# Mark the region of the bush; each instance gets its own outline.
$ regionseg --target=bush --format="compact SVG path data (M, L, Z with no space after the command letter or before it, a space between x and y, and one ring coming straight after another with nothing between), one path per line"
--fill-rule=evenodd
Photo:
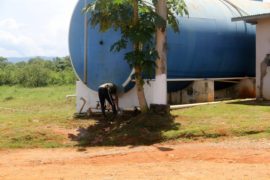
M41 87L46 86L48 85L49 75L48 70L39 66L40 65L35 64L31 64L29 65L24 67L18 74L18 78L19 84L20 84L27 87Z
M6 58L0 57L0 85L21 85L27 87L41 87L51 85L59 85L74 84L76 80L76 77L73 71L71 63L69 57L60 58L56 58L52 61L43 59L39 57L30 59L28 62L20 62L15 64L8 62Z

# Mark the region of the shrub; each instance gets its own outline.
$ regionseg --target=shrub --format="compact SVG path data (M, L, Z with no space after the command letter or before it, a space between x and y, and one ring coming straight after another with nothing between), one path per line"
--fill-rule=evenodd
M33 58L26 62L20 62L15 64L8 62L6 58L0 57L0 85L21 85L27 87L39 87L51 85L55 85L74 84L76 80L76 77L73 71L71 63L69 57L60 58L56 58L52 61L43 59L39 57Z
M35 64L31 64L29 65L24 67L18 74L18 79L20 84L27 87L39 87L46 86L48 85L49 75L48 70L39 66L40 65Z

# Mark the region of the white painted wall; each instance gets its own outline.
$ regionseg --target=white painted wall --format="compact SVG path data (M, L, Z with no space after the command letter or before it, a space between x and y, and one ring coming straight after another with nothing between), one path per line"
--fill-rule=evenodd
M153 83L153 89L155 89L155 91L153 91L153 104L155 104L166 105L168 100L167 99L167 76L166 74L162 74L160 75L156 75L156 79Z
M264 60L267 54L270 54L270 18L262 20L260 20L257 25L256 40L256 91L257 97L259 96L260 88L260 79L261 73L260 69L262 61ZM263 94L266 95L263 97L269 100L270 100L270 89L266 89L264 88ZM265 85L264 83L265 88L267 85L267 88L269 83L270 85L270 81L265 81L265 79L264 78ZM269 76L269 71L268 73L265 78L268 76Z
M264 97L265 99L270 100L270 67L268 67L267 70L267 74L264 79L264 85L263 89Z
M79 81L77 81L76 86L76 93L77 97L76 102L76 109L78 113L83 105L83 101L81 100L82 96L87 102L82 112L86 112L90 107L94 112L97 104L97 100L99 102L98 93L88 88L83 82ZM119 96L119 107L122 109L132 109L139 106L138 100L136 92L136 88L134 88L127 93L120 95ZM150 104L153 103L153 91L154 87L152 86L153 82L149 84L151 85L145 84L144 87L147 102Z
M214 101L214 81L200 80L202 81L196 81L189 86L189 88L182 90L181 95L181 103L190 103L205 102L209 102ZM93 112L100 111L100 109L96 110L97 101L99 101L98 93L90 89L82 82L78 80L76 87L76 94L77 98L76 103L76 109L79 113L84 102L80 98L84 98L87 102L82 112L86 112L90 107ZM134 109L134 107L138 107L139 105L136 91L135 87L128 92L119 96L119 107L122 109ZM160 102L160 99L165 99L164 97L160 97L163 93L163 92L159 94L158 99L154 100L155 98L154 92L160 92L160 87L155 84L155 81L151 81L150 84L145 83L144 88L145 94L148 105ZM191 88L192 92L191 94L187 92ZM177 98L177 96L173 95L172 98Z

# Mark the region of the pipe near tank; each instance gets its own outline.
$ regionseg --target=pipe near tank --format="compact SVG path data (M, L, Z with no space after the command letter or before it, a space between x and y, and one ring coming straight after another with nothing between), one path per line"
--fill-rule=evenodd
M88 64L88 17L87 12L84 17L84 83L87 84L87 80L88 72L87 73L88 66L87 68ZM84 0L85 6L85 8L88 3L88 1L86 0Z

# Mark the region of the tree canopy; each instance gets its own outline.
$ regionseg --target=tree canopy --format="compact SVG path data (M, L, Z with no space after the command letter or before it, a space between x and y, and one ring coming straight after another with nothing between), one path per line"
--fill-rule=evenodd
M117 52L127 48L128 43L133 44L133 50L125 54L125 60L135 71L135 77L139 102L142 111L147 111L148 109L143 89L144 79L143 81L143 76L153 74L156 66L156 61L159 56L155 48L155 43L154 36L157 29L166 29L168 23L175 32L179 32L179 23L177 17L179 15L187 14L186 4L185 4L184 0L167 0L167 9L168 15L167 20L163 19L156 11L158 0L95 0L84 8L84 12L90 13L90 18L89 22L92 27L99 28L99 32L105 32L112 28L116 31L120 31L121 35L118 41L111 45L111 51Z

